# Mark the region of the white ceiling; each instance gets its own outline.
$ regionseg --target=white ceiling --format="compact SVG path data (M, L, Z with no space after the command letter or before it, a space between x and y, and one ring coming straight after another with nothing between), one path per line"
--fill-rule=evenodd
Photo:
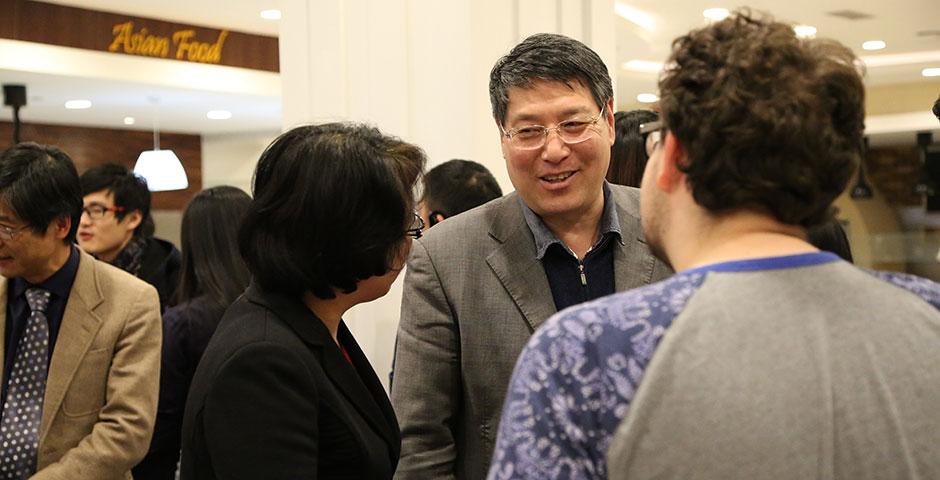
M868 67L866 81L870 85L891 83L925 82L930 80L921 76L920 71L927 66L940 67L940 0L897 0L890 2L879 0L752 0L747 3L752 9L769 13L779 20L797 24L807 24L817 27L817 37L833 38L854 49L857 55L870 58L919 52L933 61L886 67ZM656 73L637 73L624 70L621 66L624 62L635 59L659 62L666 60L673 39L693 28L704 26L707 22L702 13L705 9L719 7L734 9L739 4L710 0L616 0L649 14L656 26L651 31L641 28L625 19L617 17L617 66L611 66L611 70L617 69L618 81L618 95L621 105L631 102L640 92L656 93ZM850 10L871 15L870 19L852 21L830 15L826 12ZM873 52L865 51L860 47L866 40L884 40L888 48ZM917 35L922 31L934 31L934 35Z
M27 106L21 109L20 118L25 123L45 123L79 125L121 129L150 130L156 117L161 131L184 133L211 134L258 131L279 131L281 121L281 106L279 97L216 92L144 85L138 83L0 70L0 82L27 84ZM80 110L64 109L65 102L72 99L90 99L93 103L92 108ZM233 116L226 120L211 120L205 116L209 110L229 110ZM0 119L11 122L12 110L5 106L0 113ZM135 124L128 126L123 123L126 116L135 118Z
M30 103L20 113L25 122L65 123L116 128L148 129L154 111L147 99L152 96L160 97L161 130L203 134L279 130L281 107L278 95L261 96L159 87L131 82L105 81L0 70L0 80L4 83L27 83ZM919 71L926 66L940 66L940 35L917 36L918 31L940 30L940 0L788 0L752 0L750 7L771 13L782 20L813 25L818 29L817 35L834 38L854 48L859 55L893 55L917 52L932 58L932 62L886 67L869 67L866 80L869 84L925 82ZM635 59L661 62L667 58L671 40L692 28L705 25L702 10L713 7L733 8L737 5L704 0L617 0L649 14L656 25L650 32L616 16L617 64L609 66L617 79L617 95L621 106L630 105L639 93L656 91L656 73L635 73L620 68L625 61ZM275 36L278 32L278 22L260 19L260 10L278 7L278 0L162 0L158 2L141 0L44 0L67 5ZM831 16L825 12L847 9L872 15L873 19L853 21ZM94 101L93 109L70 111L61 107L70 98L88 98ZM210 121L204 115L210 109L224 109L233 112L232 120ZM865 52L860 48L862 41L884 39L888 48L877 52ZM139 122L128 128L121 122L125 116L135 116ZM1 108L0 119L10 120L10 108Z

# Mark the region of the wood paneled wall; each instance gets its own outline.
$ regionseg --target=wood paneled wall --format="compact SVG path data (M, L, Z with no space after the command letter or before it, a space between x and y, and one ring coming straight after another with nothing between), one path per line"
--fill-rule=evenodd
M173 39L174 32L193 31L187 42L215 43L223 30L215 28L189 25L155 19L92 10L31 0L0 0L0 38L55 45L121 54L150 55L144 52L150 49L143 43L146 36L166 38L170 43L163 58L176 59L179 46ZM208 63L275 72L279 71L278 39L274 37L225 30L219 59ZM135 36L133 52L122 48L109 50L117 36L116 26L130 22ZM182 50L188 54L179 59L187 62L189 50Z
M106 163L119 163L132 169L141 151L153 149L153 137L151 131L128 130L25 123L21 125L20 137L22 141L31 141L42 144L55 145L68 154L74 161L79 174L91 167ZM160 132L160 145L162 149L172 149L180 159L188 176L189 188L185 190L169 192L154 192L152 198L152 209L171 210L182 210L193 196L201 190L202 182L201 136L196 135ZM0 151L12 146L13 124L9 122L0 122Z

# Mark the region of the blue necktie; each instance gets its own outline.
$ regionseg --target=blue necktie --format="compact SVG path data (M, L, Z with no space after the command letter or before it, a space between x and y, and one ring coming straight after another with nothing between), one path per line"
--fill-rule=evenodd
M26 296L31 312L28 318L26 327L19 341L10 374L6 399L0 423L0 480L21 480L30 477L36 469L39 432L42 416L42 408L48 368L49 328L45 311L49 304L50 292L39 288L31 288L26 291Z

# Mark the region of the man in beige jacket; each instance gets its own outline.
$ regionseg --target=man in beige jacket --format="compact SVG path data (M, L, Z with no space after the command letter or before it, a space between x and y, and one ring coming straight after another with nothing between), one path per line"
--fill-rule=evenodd
M130 469L144 456L152 433L157 400L161 335L158 297L154 288L129 274L93 259L73 245L83 205L79 178L69 156L56 148L27 143L10 148L0 156L0 301L0 356L3 360L2 390L0 394L0 479L90 479L101 480L130 478Z

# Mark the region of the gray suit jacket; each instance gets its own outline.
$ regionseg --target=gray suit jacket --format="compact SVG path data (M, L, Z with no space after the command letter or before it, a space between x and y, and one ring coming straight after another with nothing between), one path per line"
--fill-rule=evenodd
M396 479L462 478L479 479L485 478L493 449L506 389L517 358L533 331L556 311L543 264L537 259L534 238L524 219L518 195L513 193L440 223L413 245L406 275L391 396L402 429L402 454ZM615 284L618 291L634 288L669 276L672 272L650 254L641 233L637 189L611 185L623 236L623 245L615 243Z

